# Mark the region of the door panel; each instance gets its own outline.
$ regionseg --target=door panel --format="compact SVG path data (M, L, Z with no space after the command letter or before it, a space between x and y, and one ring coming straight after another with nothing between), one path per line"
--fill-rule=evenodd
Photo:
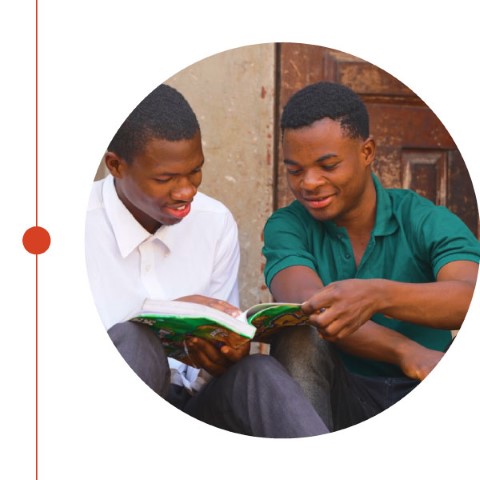
M446 152L440 151L411 150L403 149L401 158L402 176L402 188L411 188L421 195L432 200L438 205L446 206L446 192L447 156Z
M449 151L448 158L447 200L446 204L448 208L462 219L473 232L478 232L478 207L472 182L466 166L458 150Z

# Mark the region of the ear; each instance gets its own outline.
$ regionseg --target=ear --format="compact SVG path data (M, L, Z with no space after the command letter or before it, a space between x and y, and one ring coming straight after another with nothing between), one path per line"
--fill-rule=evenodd
M362 152L364 160L365 165L371 165L375 159L376 145L374 138L370 135L364 142L362 146Z
M112 152L107 151L104 156L104 161L106 166L111 174L116 178L123 178L126 168L128 167L126 162L123 158Z

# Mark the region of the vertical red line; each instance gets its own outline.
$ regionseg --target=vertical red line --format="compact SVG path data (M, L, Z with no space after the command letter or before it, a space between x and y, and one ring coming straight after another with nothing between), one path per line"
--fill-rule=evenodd
M36 29L35 27L36 34L35 57L36 57L35 74L35 124L35 140L36 162L36 175L35 179L36 185L36 226L38 226L38 0L36 0L36 16L35 20L36 24Z
M36 444L35 453L35 459L36 479L38 480L38 255L39 254L35 255L36 259L36 263L35 296L36 324L35 335L35 358L36 362L35 375L36 379L35 394L35 446Z
M35 5L35 161L36 165L35 188L36 193L35 204L36 226L38 226L38 0L36 0ZM39 449L38 440L39 436L38 403L38 253L36 256L36 276L35 283L36 287L35 294L36 301L35 305L36 313L35 356L36 363L35 370L36 383L35 386L35 464L36 480L39 478Z

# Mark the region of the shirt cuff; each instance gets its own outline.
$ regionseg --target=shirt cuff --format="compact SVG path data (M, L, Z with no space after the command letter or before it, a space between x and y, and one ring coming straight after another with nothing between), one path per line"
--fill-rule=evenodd
M209 373L202 369L198 369L189 366L177 360L168 357L168 360L171 372L171 383L185 388L193 395L198 392L213 378Z

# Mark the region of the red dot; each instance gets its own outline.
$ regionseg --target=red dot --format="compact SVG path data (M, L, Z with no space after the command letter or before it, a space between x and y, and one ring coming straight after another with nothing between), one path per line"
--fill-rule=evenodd
M24 234L23 237L23 243L24 247L29 253L34 254L42 254L49 248L50 244L50 236L47 230L38 226L29 228Z

